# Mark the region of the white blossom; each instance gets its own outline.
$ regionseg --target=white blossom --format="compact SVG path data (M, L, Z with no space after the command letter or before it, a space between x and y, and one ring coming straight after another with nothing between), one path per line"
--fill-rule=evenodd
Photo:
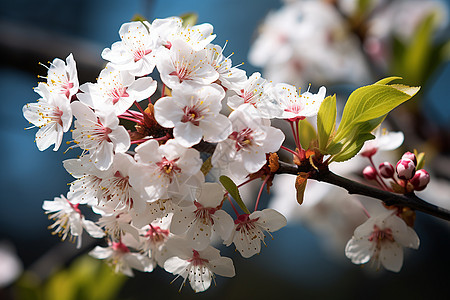
M171 97L164 97L155 102L155 118L160 125L167 128L174 128L173 133L176 141L181 145L185 147L190 147L200 142L202 138L208 142L219 142L225 140L231 132L231 123L226 116L219 113L222 107L221 101L225 94L222 88L216 85L194 87L189 85L184 85L182 88L174 90Z
M134 269L145 272L153 272L153 265L148 257L140 253L131 252L129 248L123 243L120 241L118 242L110 242L108 247L103 247L97 246L92 250L88 253L93 257L99 259L104 259L113 266L116 273L120 272L130 277L134 276L132 269Z
M70 100L78 91L79 85L77 74L76 63L74 59L72 53L66 58L66 62L58 58L55 58L48 68L48 73L46 78L49 91L59 94L63 95Z
M146 21L143 22L138 21L134 22L124 23L119 30L119 34L122 40L112 44L111 48L105 48L101 54L102 58L111 62L112 66L121 70L128 70L133 76L144 76L150 74L153 70L155 66L155 36L151 34L151 25Z
M37 103L29 103L24 106L22 110L25 118L35 126L29 128L36 126L39 127L35 141L37 146L40 151L43 151L53 144L55 145L53 149L55 151L59 150L63 137L63 133L69 131L72 121L72 111L69 99L62 95L51 91L45 83L39 83L37 91L41 96Z
M403 247L407 247L415 249L419 248L419 238L413 229L407 225L402 219L395 215L395 211L386 211L383 213L370 218L364 223L355 229L354 235L345 248L345 254L354 264L364 264L371 260L377 265L377 269L381 265L388 270L395 272L399 272L403 263Z
M259 118L258 113L252 112L255 108L249 104L239 106L240 107L229 115L233 128L231 133L225 141L218 143L216 148L212 157L212 164L223 169L228 169L233 174L238 177L243 177L251 173L257 172L266 162L266 153L278 151L285 137L282 131L276 128L270 126L270 120Z
M50 229L54 229L54 234L58 234L63 241L68 237L73 241L77 239L77 248L81 248L82 234L84 228L93 238L100 238L105 235L102 229L90 220L86 220L78 207L78 204L72 204L69 199L68 199L62 195L59 197L55 197L53 201L44 201L42 208L44 209L49 216L49 219L54 219L55 223L48 228Z
M181 235L185 233L185 237L189 242L192 248L199 251L204 249L210 244L213 232L217 232L223 240L228 239L234 227L233 220L230 215L221 208L225 193L221 185L217 183L205 183L201 191L200 197L194 202L195 206L187 207L174 212L170 229L174 234Z
M287 224L286 218L278 212L272 209L265 209L261 211L256 211L250 214L243 214L239 216L237 220L235 220L235 229L229 239L223 242L228 246L234 243L236 248L244 258L248 258L260 252L261 248L261 242L264 242L265 235L264 232L268 233L279 230Z
M83 93L76 95L80 101L88 105L98 112L105 112L112 110L117 116L122 114L132 106L135 101L139 102L150 97L156 91L157 83L150 77L142 77L137 79L127 71L116 70L112 65L107 65L101 72L96 83L86 83L81 85L80 89Z
M164 264L164 269L168 272L179 275L173 280L175 280L180 276L184 278L183 283L180 288L180 291L188 278L192 289L196 292L203 292L209 288L216 274L227 277L232 277L235 275L235 271L233 263L231 259L226 257L220 257L220 251L210 246L202 251L191 250L184 244L182 240L172 239L170 243L174 244L173 249L175 256L172 257L166 260Z
M124 153L130 146L130 138L128 132L123 126L119 125L119 120L113 112L109 112L104 115L98 115L91 110L88 106L78 101L76 101L71 104L74 115L76 117L75 124L75 129L71 132L76 145L73 147L79 147L89 153L85 154L93 161L95 166L100 170L106 170L111 166L114 153Z

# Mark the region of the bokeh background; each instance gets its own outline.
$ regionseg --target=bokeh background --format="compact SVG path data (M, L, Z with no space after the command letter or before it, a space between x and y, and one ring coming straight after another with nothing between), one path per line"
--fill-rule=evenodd
M408 251L402 271L398 274L382 271L374 272L354 265L344 257L344 249L332 256L319 237L301 223L293 223L274 234L274 240L268 239L260 255L244 260L231 247L223 249L223 255L233 257L237 275L231 280L216 277L217 285L196 296L188 285L178 294L180 280L171 284L173 276L159 269L149 274L136 273L135 278L127 280L106 275L112 285L101 284L100 273L89 273L90 269L103 272L94 260L77 260L94 245L88 239L81 250L76 250L74 245L61 242L47 230L49 222L41 207L43 201L66 193L72 178L64 170L61 161L74 156L70 151L66 154L49 149L40 153L34 143L34 129L23 130L29 125L22 115L22 106L39 98L32 90L38 83L37 75L46 75L46 69L38 64L73 54L77 62L80 83L94 81L104 63L100 56L101 50L119 39L117 32L121 24L130 20L138 13L150 20L193 12L198 14L198 23L212 23L218 36L213 43L221 45L228 41L227 48L235 65L244 62L242 67L249 75L256 71L264 72L263 67L250 64L248 57L251 45L258 35L258 28L269 11L279 9L285 4L278 0L203 0L194 1L172 0L64 0L45 0L41 1L18 0L0 2L0 123L1 159L0 244L11 249L19 259L26 276L0 288L0 299L66 299L77 294L73 299L106 299L106 291L97 296L89 295L94 289L110 291L112 299L186 298L247 299L280 297L290 299L362 298L367 299L443 299L448 297L450 257L450 235L449 224L423 214L417 213L416 230L421 240L419 251ZM435 168L440 178L448 185L449 172L450 92L450 64L443 59L427 78L420 104L410 110L416 123L409 127L405 142L412 137L433 154L430 168ZM64 282L72 280L77 272L99 284L84 289L84 294L68 293L75 288ZM344 97L351 90L368 81L360 83L329 82L327 95L335 92ZM441 40L450 37L447 26L439 32ZM450 195L436 189L437 194L447 199L450 207ZM400 128L404 122L400 114L393 124ZM403 76L408 84L408 74L386 74ZM74 265L80 265L83 270L79 271ZM264 199L266 204L269 198L266 194Z

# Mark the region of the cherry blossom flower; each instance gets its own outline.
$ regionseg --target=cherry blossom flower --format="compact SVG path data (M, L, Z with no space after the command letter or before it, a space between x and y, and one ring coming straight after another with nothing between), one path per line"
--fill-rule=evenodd
M160 74L161 79L165 85L172 89L178 89L182 83L189 84L208 85L214 82L219 78L219 74L214 67L209 64L208 63L206 50L195 51L188 43L181 40L174 40L170 49L165 49L159 52L157 63L157 67Z
M217 82L226 89L236 89L240 90L241 85L246 81L246 72L238 68L232 66L232 62L230 58L231 55L226 58L223 54L223 49L218 45L211 45L206 46L207 62L218 72L219 76Z
M223 210L221 208L224 197L224 191L221 185L217 183L205 183L203 187L199 198L194 202L195 206L181 209L174 213L170 229L175 234L182 235L186 232L185 237L189 242L192 248L199 251L204 249L210 244L213 231L218 233L220 237L224 240L228 239L234 227L233 220L230 215Z
M196 51L204 49L207 45L213 41L216 36L213 32L213 27L211 24L205 23L192 26L183 26L183 22L181 18L177 17L171 17L167 18L154 20L151 25L152 34L158 36L157 44L162 46L165 48L170 49L174 40L181 40L187 43Z
M226 140L218 144L212 157L212 164L223 169L228 168L231 173L238 177L243 177L250 173L257 172L266 162L266 153L278 151L285 137L282 131L276 128L270 126L270 121L259 117L257 113L251 111L257 110L249 104L244 104L230 114L229 117L233 126L232 132Z
M116 153L114 156L113 163L109 169L103 175L101 184L102 188L101 196L99 199L99 206L101 210L105 206L115 209L120 209L125 207L129 210L134 208L138 210L143 209L145 202L142 198L139 192L130 182L131 171L134 164L136 164L135 160L129 155L122 153Z
M76 63L74 59L71 53L66 59L66 64L62 59L56 58L50 63L50 67L48 67L47 84L49 88L49 91L59 94L63 95L70 100L78 91L79 85L77 74Z
M138 163L134 167L130 179L132 184L138 188L151 202L161 198L167 199L169 185L173 182L178 182L181 176L191 176L199 172L202 164L198 150L185 148L179 145L175 140L171 139L163 145L159 146L158 141L154 140L147 141L137 147L135 158Z
M122 40L112 44L111 48L105 48L101 54L102 58L111 62L114 67L121 70L128 70L133 76L144 76L150 74L153 70L155 66L155 37L151 33L151 25L146 21L143 22L138 21L134 22L124 23L119 30L119 34Z
M96 84L86 83L81 86L80 89L83 93L78 94L77 96L79 100L93 108L98 112L113 110L116 115L121 115L132 106L135 101L138 102L148 98L156 91L157 83L150 77L143 77L137 79L127 71L122 71L115 69L110 65L101 71Z
M385 212L370 218L364 223L355 229L353 237L347 244L345 251L346 256L355 264L364 264L371 260L377 265L377 269L381 265L388 270L395 272L399 272L403 263L403 247L407 247L415 249L419 248L419 238L413 229L407 225L402 219L395 215L395 211L385 211Z
M132 219L130 213L126 207L118 210L105 206L100 209L95 207L93 210L101 215L97 223L107 232L109 237L115 240L120 240L120 238L126 234L130 235L137 241L139 241L139 233L137 229L133 226L131 224Z
M71 104L74 115L76 117L75 128L72 132L73 138L76 145L72 147L79 147L84 150L89 151L86 155L93 161L95 166L100 170L106 170L111 166L114 153L122 153L128 150L130 146L130 138L128 132L124 127L119 125L119 120L113 112L109 112L104 115L97 115L87 106L81 102L76 101Z
M189 249L182 240L176 239L169 240L173 245L172 250L176 256L167 259L164 264L164 269L168 272L179 275L174 280L181 276L184 278L180 291L188 278L192 289L196 292L203 292L209 288L216 274L227 277L234 277L235 273L233 262L229 257L220 257L220 251L210 246L202 251L198 251Z
M156 220L143 228L140 240L141 244L139 248L150 257L153 262L154 267L157 264L162 267L164 266L164 262L173 254L171 254L170 243L168 248L167 241L174 236L170 231L169 228L171 221L171 214L166 217Z
M281 116L282 110L278 103L275 100L271 92L272 84L263 78L262 78L260 73L255 72L242 84L242 88L239 90L235 90L236 94L229 97L227 101L229 107L235 110L242 104L248 103L254 106L261 117L266 118L272 118Z
M103 247L97 246L92 250L88 253L93 257L99 259L105 259L113 266L116 273L120 272L130 277L134 276L132 269L135 269L144 272L153 272L153 265L148 257L140 253L135 253L131 252L129 248L123 243L120 241L118 242L110 242L108 247Z
M58 234L64 242L67 237L71 240L78 240L77 244L77 248L81 248L82 233L84 228L93 238L101 238L106 234L95 223L89 220L86 220L78 207L78 204L72 204L69 199L68 199L62 195L59 197L55 197L53 201L44 201L42 208L49 214L49 219L54 219L55 223L48 228L54 229L54 234Z
M155 104L155 118L160 125L167 128L174 128L173 133L176 141L181 145L185 147L190 147L200 142L202 138L206 141L214 143L225 140L231 132L231 123L226 116L219 113L222 107L221 101L225 93L218 85L202 86L193 87L185 84L181 89L173 90L172 96L160 98Z
M268 233L279 230L287 224L286 218L278 212L272 209L265 209L261 211L256 211L250 214L241 214L235 221L235 229L229 239L223 242L228 246L234 243L236 248L241 254L243 257L248 258L260 252L261 248L261 242L264 242L264 232Z
M321 104L325 97L326 92L326 88L322 86L317 94L312 94L309 90L305 92L300 95L297 92L295 87L287 84L280 83L275 86L273 90L274 96L283 110L282 114L277 118L287 119L292 121L295 120L301 120L307 117L311 117L316 116L319 110Z
M67 172L75 178L77 179L70 184L70 189L67 195L73 204L87 204L91 206L98 204L98 198L101 193L101 184L103 171L99 170L88 156L83 156L78 159L69 159L63 161L63 165Z
M25 118L35 126L29 128L36 126L40 128L36 134L36 144L39 150L43 151L53 144L55 145L53 149L54 151L58 150L61 144L64 132L67 132L70 128L72 121L72 111L69 99L62 95L51 91L45 83L39 83L38 87L36 90L41 96L37 103L29 103L24 106L22 110Z

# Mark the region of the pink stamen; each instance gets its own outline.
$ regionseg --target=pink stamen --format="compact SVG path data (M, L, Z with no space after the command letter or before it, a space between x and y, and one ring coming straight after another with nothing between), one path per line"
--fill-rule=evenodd
M193 257L187 261L195 266L201 266L205 264L205 263L209 263L209 260L201 258L199 252L195 250L191 250L193 251Z

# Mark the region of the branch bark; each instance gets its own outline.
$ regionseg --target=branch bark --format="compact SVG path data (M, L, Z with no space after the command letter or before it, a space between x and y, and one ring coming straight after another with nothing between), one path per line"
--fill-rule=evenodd
M338 175L326 169L318 171L314 169L311 173L311 166L299 166L279 161L280 166L277 172L279 175L280 173L296 175L300 172L309 172L310 176L309 179L311 179L327 183L338 186L347 190L349 194L357 194L381 200L387 205L392 205L405 206L445 220L450 221L450 211L430 203L418 197L414 193L404 194L399 194L386 191L351 180Z

